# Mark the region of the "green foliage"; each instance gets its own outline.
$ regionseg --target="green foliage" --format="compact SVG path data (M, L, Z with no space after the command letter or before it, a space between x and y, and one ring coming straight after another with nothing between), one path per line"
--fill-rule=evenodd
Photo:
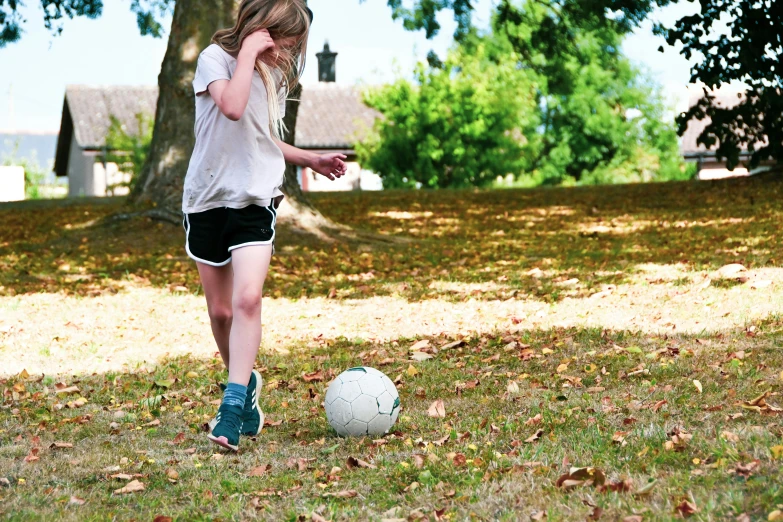
M136 115L137 127L133 132L129 133L125 126L115 117L111 115L111 122L106 139L106 148L107 152L104 157L104 161L116 163L120 171L130 173L132 177L127 185L132 191L135 182L137 181L148 155L153 133L153 118L140 113Z
M93 19L101 17L103 8L103 0L40 0L43 16L44 26L58 36L63 30L63 20L78 17L85 17ZM137 24L142 35L149 35L160 38L163 34L163 28L159 21L164 16L172 11L175 0L132 0L130 7L132 12L137 15ZM0 48L10 43L17 42L22 36L25 20L18 9L25 4L19 0L0 0Z
M496 32L503 36L520 55L522 66L537 72L542 116L542 148L532 172L524 175L532 180L529 184L617 183L658 180L681 179L685 174L673 125L665 123L665 107L660 94L649 79L630 63L620 52L621 41L629 26L592 18L585 13L581 20L568 9L558 10L551 4L527 2L515 7L505 1L493 23ZM542 35L542 27L549 36L567 28L569 34L553 39ZM556 26L552 20L561 20Z
M531 149L535 148L535 142L526 137L534 136L538 120L534 87L528 73L518 70L514 54L491 49L490 43L476 39L469 44L454 48L442 66L419 64L415 70L416 86L402 80L368 93L364 101L386 116L375 124L376 135L357 147L360 162L383 177L384 187L460 187L489 185L499 174L516 173L528 168Z
M493 35L472 35L451 51L444 66L419 64L415 72L416 85L401 80L368 96L366 101L386 116L376 124L377 134L359 148L361 161L382 176L386 187L436 187L485 186L510 173L526 186L613 183L682 179L688 175L681 160L675 126L666 122L665 105L656 87L619 52L622 36L616 32L583 31L575 37L575 44L550 57L531 40L550 13L535 3L518 18L522 25L503 26L497 16Z
M664 35L670 45L681 44L681 54L690 60L693 55L699 58L692 69L691 82L713 87L740 81L749 87L742 102L733 107L719 107L709 92L692 108L677 118L678 133L684 133L690 120L710 118L697 142L708 147L715 146L717 155L726 159L730 169L739 163L745 151L751 151L750 166L754 167L766 159L783 160L783 97L779 96L783 85L783 42L780 29L783 25L783 7L780 0L757 2L749 0L702 0L698 14L683 17L672 27L657 26L656 33ZM600 2L586 2L579 0L541 0L529 2L520 9L518 0L502 0L497 8L500 24L507 28L520 27L526 38L515 41L515 48L538 70L558 61L559 57L572 56L579 47L579 37L586 31L598 35L624 35L637 28L653 9L677 2L670 0L631 0ZM436 18L441 10L452 11L458 24L455 37L459 39L469 34L472 5L469 1L446 0L413 0L408 8L402 8L402 0L388 0L395 19L400 18L408 30L424 29L428 38L437 33L439 28ZM556 67L545 76L555 80L548 91L553 94L560 88L569 88L568 75L557 76L564 71ZM567 151L557 151L561 161L568 157ZM544 61L537 65L534 57Z

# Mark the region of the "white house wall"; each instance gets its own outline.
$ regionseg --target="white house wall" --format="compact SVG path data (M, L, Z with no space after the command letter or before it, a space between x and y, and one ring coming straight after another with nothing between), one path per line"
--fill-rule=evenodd
M68 165L69 197L92 196L105 194L105 186L103 194L95 194L94 173L94 166L95 153L82 150L74 138L71 142Z

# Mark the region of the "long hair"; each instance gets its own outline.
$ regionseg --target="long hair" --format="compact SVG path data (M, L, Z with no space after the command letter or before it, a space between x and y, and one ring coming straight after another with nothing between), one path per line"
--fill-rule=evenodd
M291 37L296 38L298 44L291 48L276 46L273 52L276 56L279 73L275 74L272 67L259 58L256 59L255 68L264 83L267 93L269 112L270 131L274 137L281 139L287 130L283 122L277 94L280 88L286 88L286 97L297 85L304 69L306 54L306 37L309 31L311 16L304 0L242 0L238 8L236 24L232 27L220 30L213 35L212 42L218 45L229 54L236 55L240 50L244 38L258 29L267 29L274 41Z

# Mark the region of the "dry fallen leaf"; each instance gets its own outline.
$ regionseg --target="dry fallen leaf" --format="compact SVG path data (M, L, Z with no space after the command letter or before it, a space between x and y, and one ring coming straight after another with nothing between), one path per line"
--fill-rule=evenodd
M770 396L771 392L768 390L761 395L749 401L743 402L741 405L743 408L761 413L768 414L783 412L783 409L767 403L766 398Z
M426 360L433 359L433 355L423 352L413 352L410 357L414 360L418 362L422 362Z
M55 442L50 445L50 449L58 449L69 448L73 448L73 444L72 443L60 442Z
M692 438L692 434L686 432L678 427L675 427L672 431L667 434L672 438L664 443L664 448L668 451L682 451L687 445Z
M266 465L258 466L253 468L248 474L249 477L260 477L266 474L271 468L271 463Z
M585 467L583 468L571 468L569 473L561 476L556 482L556 486L566 489L584 485L588 486L592 485L599 486L603 486L606 479L602 470L592 467Z
M703 389L702 385L699 380L693 380L693 383L699 393L702 393Z
M535 442L539 440L544 433L544 431L540 429L539 430L525 440L524 442L529 443Z
M699 511L698 510L697 507L692 503L684 499L680 504L676 506L675 510L682 516L686 518Z
M71 496L69 502L71 504L78 505L82 505L86 503L86 500L80 498L75 496Z
M130 482L124 487L116 490L115 489L114 494L126 494L141 491L143 491L145 488L144 484L137 480L134 480Z
M38 454L40 450L40 449L36 447L32 447L34 448L31 448L30 453L24 458L24 462L34 462L39 460L39 458Z
M459 340L447 344L440 347L439 351L447 350L459 347L465 344L465 340Z
M56 394L62 394L79 393L80 389L76 386L68 386L63 383L55 383Z
M347 498L352 498L357 496L358 494L356 490L344 490L334 493L326 493L323 495L324 497Z
M629 432L618 431L617 430L612 437L612 442L615 443L619 444L622 446L626 446L628 442L624 439L628 433Z
M746 478L750 476L754 470L760 466L760 461L757 459L747 464L737 463L733 471L738 475Z
M428 416L438 418L444 418L446 415L444 401L439 399L433 402L430 406L427 412Z
M414 462L414 466L419 469L420 469L424 466L425 460L425 456L417 453L412 455Z
M441 446L446 443L449 440L450 436L448 434L439 439L433 440L432 443L436 446Z
M417 342L411 346L409 350L412 352L418 352L430 346L430 341L425 339Z
M406 371L406 373L409 377L413 377L419 373L417 369L412 365L409 365L409 366Z
M352 457L348 457L346 464L348 469L359 468L364 468L375 469L378 467L363 460Z
M305 382L319 382L324 380L324 376L323 372L319 370L319 371L314 372L309 374L303 374L302 377Z
M739 442L740 439L739 436L729 431L722 431L721 434L721 438L722 438L730 442Z
M524 424L527 426L532 426L540 424L542 421L542 416L539 412L539 414L537 414L533 417L529 418Z

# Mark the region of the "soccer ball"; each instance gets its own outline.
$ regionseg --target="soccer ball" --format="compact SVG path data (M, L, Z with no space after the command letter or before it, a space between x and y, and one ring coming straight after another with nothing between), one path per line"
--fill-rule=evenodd
M328 422L340 436L382 435L388 432L398 418L400 407L399 395L393 382L383 373L371 367L356 367L345 371L336 377L326 391L324 405Z

